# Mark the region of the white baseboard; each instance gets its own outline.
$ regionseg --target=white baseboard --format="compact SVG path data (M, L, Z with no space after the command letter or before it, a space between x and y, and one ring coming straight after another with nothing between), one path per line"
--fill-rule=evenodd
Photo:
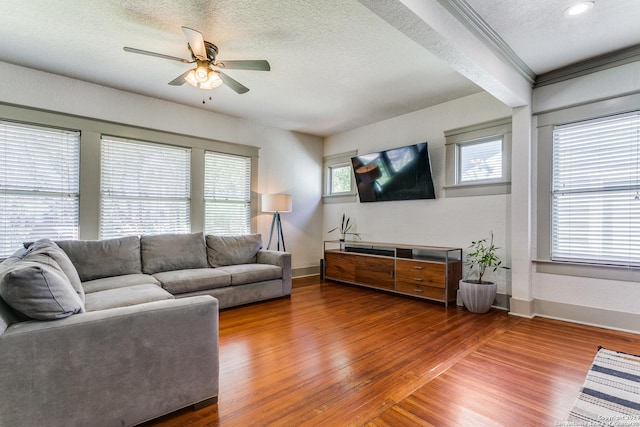
M313 267L308 267L298 268L292 269L292 277L295 278L310 276L315 275L319 275L320 273L320 267L318 266L311 266Z
M615 330L640 334L640 314L588 307L543 300L534 300L530 301L511 298L511 309L510 314L518 316L531 318L537 316Z

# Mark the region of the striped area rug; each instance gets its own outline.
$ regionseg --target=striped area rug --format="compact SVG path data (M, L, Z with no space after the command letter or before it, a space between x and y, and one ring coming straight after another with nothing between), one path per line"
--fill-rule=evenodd
M608 350L600 347L590 368L583 386L568 416L564 425L585 426L640 426L640 357L633 355Z

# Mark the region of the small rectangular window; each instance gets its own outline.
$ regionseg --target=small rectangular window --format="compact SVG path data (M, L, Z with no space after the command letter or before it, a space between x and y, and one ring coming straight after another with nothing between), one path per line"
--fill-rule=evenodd
M509 194L511 189L511 117L445 131L445 191L446 197L458 197Z
M354 150L349 152L341 153L328 156L323 159L323 179L324 183L323 200L324 203L331 203L354 202L356 194L355 178L352 171L351 158L357 155L357 151Z
M334 195L341 193L348 193L352 191L351 165L341 165L337 166L330 166L330 194Z
M63 130L40 126L0 121L0 206L2 213L0 220L0 257L9 256L25 242L45 238L61 240L78 238L79 204L80 132Z
M458 144L459 161L458 178L458 183L465 183L482 181L499 180L503 180L503 161L502 157L503 149L502 138L477 142L463 143Z

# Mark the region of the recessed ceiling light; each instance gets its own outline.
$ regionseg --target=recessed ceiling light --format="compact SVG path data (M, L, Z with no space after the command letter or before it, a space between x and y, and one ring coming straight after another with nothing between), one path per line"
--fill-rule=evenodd
M564 16L574 16L582 14L590 10L594 7L594 1L583 1L576 3L564 10Z

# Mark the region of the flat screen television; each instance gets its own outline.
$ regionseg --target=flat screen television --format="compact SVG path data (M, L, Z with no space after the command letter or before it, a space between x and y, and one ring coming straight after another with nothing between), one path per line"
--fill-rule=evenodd
M351 159L359 196L360 202L369 202L426 199L436 199L432 177L428 144L424 142L416 144L353 157Z

